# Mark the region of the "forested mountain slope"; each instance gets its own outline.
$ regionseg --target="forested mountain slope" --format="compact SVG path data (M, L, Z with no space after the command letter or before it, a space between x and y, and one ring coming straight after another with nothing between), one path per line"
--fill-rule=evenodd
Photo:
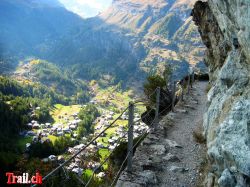
M129 83L144 79L146 73L159 71L164 65L169 63L174 65L178 76L184 75L187 71L189 64L194 66L202 63L203 48L196 29L189 16L194 1L166 0L149 1L137 0L128 0L124 1L114 0L112 6L106 11L96 17L88 19L83 19L73 13L68 11L59 3L55 0L51 1L42 2L35 0L30 1L22 0L16 0L10 1L4 0L0 2L0 42L1 46L0 51L0 55L4 62L11 59L11 63L15 63L28 57L40 58L56 64L60 67L72 71L72 78L78 78L86 80L97 79L102 79L106 76L111 77L112 83L117 83L122 80Z
M61 4L55 0L51 1L22 0L21 0L0 0L0 46L1 44L0 53L1 57L19 56L18 58L30 56L37 56L41 55L48 53L51 49L49 47L59 40L61 36L69 35L69 31L79 25L82 21L80 17L67 11Z

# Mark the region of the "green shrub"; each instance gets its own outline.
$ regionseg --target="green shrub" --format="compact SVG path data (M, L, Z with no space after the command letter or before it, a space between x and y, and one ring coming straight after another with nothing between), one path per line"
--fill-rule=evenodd
M212 86L211 83L208 83L205 90L207 94L209 92Z

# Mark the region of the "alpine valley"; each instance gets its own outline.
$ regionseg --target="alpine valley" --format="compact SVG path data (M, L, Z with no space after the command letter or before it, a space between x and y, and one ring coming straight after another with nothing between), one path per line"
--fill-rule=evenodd
M0 0L0 143L0 157L1 175L8 171L18 171L17 175L28 172L32 175L38 168L43 176L84 146L87 142L118 117L128 105L129 101L143 96L143 87L148 76L153 75L153 80L165 87L167 82L160 76L165 76L167 66L172 70L172 79L179 80L188 74L191 66L197 74L207 73L207 69L203 60L205 50L198 31L190 15L194 4L197 0L113 0L112 5L106 10L93 17L85 19L67 9L58 0ZM118 136L127 132L127 124L128 114L124 114L121 119L117 120L115 127L109 129L104 136L98 139L82 160L89 161L82 163L74 162L80 169L66 167L67 171L79 174L85 179L92 175L92 169L109 155L114 146L107 146L112 141L117 140ZM80 182L73 174L69 173L72 180L64 183L64 186L76 186ZM110 163L102 167L112 177L116 168ZM141 106L135 110L135 116L138 120L147 107ZM136 130L138 134L149 127L144 123L140 123ZM122 155L125 145L119 149L118 154ZM61 185L60 178L55 178L56 184ZM0 176L1 182L7 176ZM97 153L93 153L96 147L98 147Z

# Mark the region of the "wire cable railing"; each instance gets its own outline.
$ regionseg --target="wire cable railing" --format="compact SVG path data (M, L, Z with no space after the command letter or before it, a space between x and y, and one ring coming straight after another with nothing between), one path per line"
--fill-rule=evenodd
M121 114L109 125L101 132L88 143L81 149L71 157L63 163L49 173L44 177L43 178L42 180L44 181L56 172L63 167L68 163L71 161L78 155L88 147L97 139L111 127L113 126L128 109L128 108L129 107L125 108Z
M162 108L159 112L160 100L160 88L157 88L146 98L150 100L152 96L156 96L156 106L151 108L151 109L145 112L147 113L139 118L141 119L134 120L133 114L134 110L132 110L132 117L130 108L132 104L134 106L138 106L145 105L143 100L137 100L132 103L122 111L116 119L112 122L89 142L82 148L79 150L68 159L50 172L41 180L45 181L53 175L59 170L62 169L67 179L67 175L64 167L81 153L92 144L99 138L119 120L120 120L123 115L128 111L130 115L128 121L128 128L131 134L130 127L132 130L134 124L138 124L140 122L146 123L150 127L144 128L145 132L140 133L139 138L134 144L133 141L133 130L132 131L132 147L128 147L126 156L122 163L111 184L113 187L123 169L125 164L130 158L130 162L132 158L133 151L147 134L152 130L156 129L159 122L159 116L166 114L167 111L170 111L171 107L175 104L175 101L170 104L162 110ZM92 172L92 174L89 179L85 182L79 177L77 177L80 183L86 187L90 185L97 171L102 168L104 164L108 162L111 156L115 150L126 137L128 134L128 146L129 144L129 140L131 145L131 136L129 139L129 134L124 133L123 135L113 142L112 141L113 145L116 145L106 158L101 162L99 166L95 168ZM177 92L175 89L176 85L174 85L174 95L181 91L183 95L184 90L183 86L177 83L178 87ZM155 110L154 120L149 120L147 117L152 115L153 110ZM173 98L176 99L175 95ZM190 83L189 81L188 87ZM143 122L142 117L144 120ZM189 79L190 82L190 76ZM32 185L35 186L37 185Z
M124 166L124 165L126 162L128 158L129 154L127 154L120 167L120 168L117 173L112 183L111 182L111 186L114 186L114 183L117 181L120 174ZM137 146L148 132L146 132L148 131L144 132L136 143L134 144L132 149L127 152L131 153L135 147L137 147Z
M115 148L117 148L122 141L123 137L124 139L126 135L125 133L123 136L118 139L118 140L114 143L118 145L110 152L112 153L109 153L109 156L105 158L103 162L101 163L99 167L95 168L90 178L86 184L85 186L87 187L87 185L88 187L93 178L95 173L96 173L96 171L102 167L110 158L112 154L115 150Z
M144 132L141 136L133 146L133 148L132 149L128 151L128 153L122 163L115 177L114 178L114 179L111 184L111 187L112 187L116 184L115 183L118 179L119 175L120 175L125 164L128 158L129 154L130 153L135 149L142 140L145 136L145 135L149 133L149 131L154 129L153 122L154 124L154 120L149 126L150 126L150 128ZM169 110L172 105L170 103L170 105L160 112L159 115L163 114L166 110Z
M112 187L114 186L118 179L122 171L127 160L128 160L129 154L131 154L132 151L133 153L134 148L138 146L138 145L149 131L155 129L155 125L152 125L155 123L156 119L155 119L150 123L149 127L151 127L145 132L144 132L138 140L128 152L119 169L111 184ZM159 112L157 117L160 116L171 109L175 103L175 101L174 101L162 110ZM181 92L183 95L184 89L180 83L180 82L175 83L178 85L178 90L176 90L176 92L174 88L174 93L175 95L179 92ZM153 109L151 107L151 109L145 116L149 115L150 113ZM142 120L143 119L140 119L135 122L138 122ZM188 86L189 86L190 82L188 82ZM159 107L159 103L158 102L158 106L155 107ZM189 81L190 81L190 77L189 76ZM175 85L174 85L175 87L177 86ZM175 97L173 98L176 99Z
M67 160L63 163L61 164L45 176L42 180L45 181L51 176L66 165L76 157L88 147L104 133L114 125L117 121L121 119L122 115L128 110L128 107L126 107L116 119L101 132L95 137L87 144L81 149ZM108 160L108 159L111 155L110 153L110 156L105 159L101 166L105 164ZM125 139L126 134L125 134L116 141L118 141L123 139L124 137ZM83 185L83 181L78 177L77 178ZM149 113L148 111L146 115L149 115ZM92 179L94 177L91 177L91 181ZM35 186L37 185L33 185L31 186ZM88 182L86 185L87 186ZM151 95L153 95L152 93Z
M145 136L145 135L149 133L149 131L153 129L154 128L153 125L154 121L148 126L152 126L147 130L145 131L133 146L133 147L132 149L128 151L128 153L122 163L120 168L117 173L112 183L111 182L111 186L114 186L115 182L117 181L120 174L124 166L124 165L126 162L128 158L129 154L130 153L135 149L142 140Z

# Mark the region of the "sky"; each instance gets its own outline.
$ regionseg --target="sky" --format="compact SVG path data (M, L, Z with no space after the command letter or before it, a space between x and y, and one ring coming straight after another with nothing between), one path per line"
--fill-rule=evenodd
M93 17L97 15L98 15L98 13L103 11L109 7L111 5L112 1L113 0L59 0L67 9L79 15L84 18Z

